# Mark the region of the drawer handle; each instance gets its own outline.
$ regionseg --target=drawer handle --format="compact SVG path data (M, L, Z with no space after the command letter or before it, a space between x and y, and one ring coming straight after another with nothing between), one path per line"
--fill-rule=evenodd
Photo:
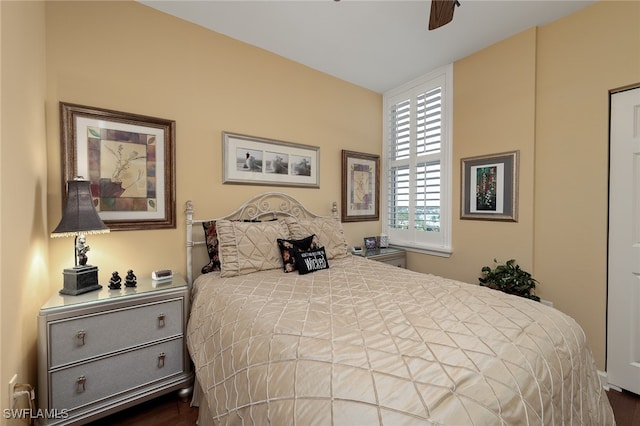
M79 376L76 382L76 392L78 393L82 393L85 391L86 387L86 378L83 374L83 376Z
M158 326L160 327L164 327L165 325L165 315L166 314L162 313L158 315Z
M163 352L161 352L158 357L158 361L157 366L159 368L163 368L165 364L165 362L166 354Z
M76 335L77 341L77 345L80 346L84 346L85 344L85 340L86 332L83 330L79 330Z

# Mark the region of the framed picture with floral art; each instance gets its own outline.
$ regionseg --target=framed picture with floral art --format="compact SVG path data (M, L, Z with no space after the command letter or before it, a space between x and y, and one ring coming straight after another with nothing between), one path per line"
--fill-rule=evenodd
M104 223L112 230L138 230L176 227L174 142L175 138L175 121L99 108L60 102L60 115L63 185L62 195L66 196L66 182L79 175L90 181L94 205Z
M342 150L342 183L341 206L341 222L369 221L374 221L379 219L379 196L380 192L379 173L379 155Z
M465 158L461 159L461 219L471 219L518 222L518 178L519 150L497 154Z

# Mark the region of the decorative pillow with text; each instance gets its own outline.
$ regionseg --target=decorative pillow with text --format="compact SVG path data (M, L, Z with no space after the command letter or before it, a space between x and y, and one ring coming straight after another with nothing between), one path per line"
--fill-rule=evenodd
M298 251L294 249L293 252L297 268L301 275L329 268L326 253L324 248L320 248L306 251Z

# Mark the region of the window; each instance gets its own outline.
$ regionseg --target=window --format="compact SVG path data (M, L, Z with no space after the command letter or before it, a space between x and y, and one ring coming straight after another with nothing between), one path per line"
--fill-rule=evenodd
M391 243L431 254L446 255L451 254L451 160L452 81L453 67L450 65L388 92L383 95L384 115L384 133L382 197L383 232L388 235Z

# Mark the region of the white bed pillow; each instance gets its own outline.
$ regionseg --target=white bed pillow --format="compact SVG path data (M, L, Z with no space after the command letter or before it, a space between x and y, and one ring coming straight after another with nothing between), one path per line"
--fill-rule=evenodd
M216 224L219 246L219 253L221 264L221 277L228 277L247 274L258 271L281 268L282 262L279 248L276 242L278 238L287 239L291 236L287 226L283 220L264 222L243 222L224 220L219 220Z
M347 245L343 229L341 223L332 218L325 218L321 217L309 219L290 217L284 218L292 239L300 239L312 234L316 234L321 245L325 248L326 254L328 259L347 257Z

